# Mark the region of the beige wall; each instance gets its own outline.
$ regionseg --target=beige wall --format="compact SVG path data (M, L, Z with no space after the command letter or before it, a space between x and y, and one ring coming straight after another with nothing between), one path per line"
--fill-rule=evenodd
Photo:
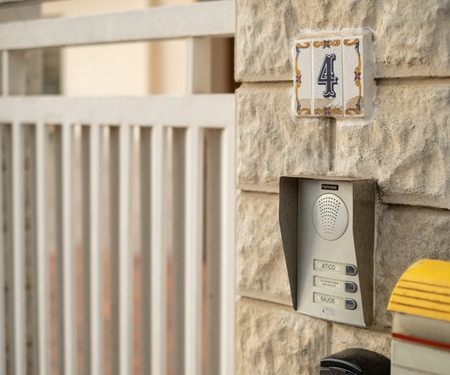
M450 260L450 138L449 109L450 97L448 33L448 2L436 1L407 2L398 0L366 1L281 0L277 1L237 0L237 21L235 78L243 83L237 94L237 187L242 190L237 200L236 286L240 298L236 305L236 374L318 374L319 361L322 357L349 347L363 347L389 356L391 316L386 310L388 299L397 279L411 263L424 257ZM378 187L376 227L374 291L375 307L374 325L368 329L356 328L315 319L294 312L290 305L289 287L278 222L278 183L280 175L298 175L302 174L346 176L375 179ZM303 119L298 124L291 121L289 92L292 84L292 65L290 59L290 44L305 32L354 28L372 28L378 73L374 83L377 87L375 116L362 125L349 124L347 120Z

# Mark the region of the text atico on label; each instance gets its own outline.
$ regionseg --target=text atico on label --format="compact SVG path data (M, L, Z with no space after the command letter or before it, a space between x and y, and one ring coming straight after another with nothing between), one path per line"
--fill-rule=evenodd
M319 260L314 260L314 269L319 271L323 271L336 273L341 274L345 274L345 264L330 262Z

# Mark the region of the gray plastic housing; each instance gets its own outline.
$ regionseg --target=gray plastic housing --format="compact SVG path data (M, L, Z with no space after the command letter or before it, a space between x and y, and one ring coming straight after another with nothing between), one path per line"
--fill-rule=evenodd
M344 178L303 176L305 177L280 177L279 220L294 310L308 315L328 320L356 326L367 326L372 324L373 316L373 262L375 207L375 182L371 180L363 180Z

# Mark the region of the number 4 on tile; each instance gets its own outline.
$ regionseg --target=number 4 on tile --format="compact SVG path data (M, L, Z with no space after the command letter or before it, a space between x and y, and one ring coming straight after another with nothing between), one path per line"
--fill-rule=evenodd
M338 84L339 78L335 76L334 69L334 63L336 59L336 54L327 54L324 59L319 75L317 82L318 85L322 85L326 86L325 90L323 93L324 98L336 98L336 93L333 86Z

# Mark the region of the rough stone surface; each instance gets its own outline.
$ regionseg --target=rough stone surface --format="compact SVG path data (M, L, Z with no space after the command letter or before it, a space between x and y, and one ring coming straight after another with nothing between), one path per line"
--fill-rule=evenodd
M448 39L450 31L448 27L450 5L447 0L412 1L394 0L367 0L363 1L335 0L277 0L271 1L237 0L236 56L235 76L238 81L276 81L292 79L292 66L290 61L291 45L295 39L313 31L329 32L352 28L360 29L364 27L372 29L374 34L374 45L379 77L442 76L448 76L450 72Z
M377 94L378 108L375 117L364 124L357 124L349 120L306 119L294 124L289 115L290 111L288 90L289 84L261 88L259 84L248 85L239 90L237 101L238 110L237 183L240 189L278 192L279 177L284 174L293 175L303 174L347 176L361 178L372 178L377 181L383 202L446 208L450 208L450 123L446 109L450 104L450 89L446 80L405 80L380 85Z
M254 299L241 298L236 305L236 374L317 374L320 357L351 347L366 348L390 357L390 329L392 321L387 305L394 286L404 271L415 261L425 258L450 260L450 126L448 112L450 105L450 87L449 30L450 0L437 0L409 2L398 0L276 0L271 1L237 0L237 12L235 78L244 83L237 92L237 188L250 191L241 193L237 200L237 224L236 267L238 293ZM291 304L289 287L278 223L278 198L277 193L280 176L302 174L343 176L375 179L378 187L374 268L374 325L366 329L321 321L293 312L292 308L281 304ZM360 33L363 29L372 31L377 75L374 115L363 120L345 119L291 119L292 76L291 45L295 39L309 34ZM256 300L263 300L281 303L275 304Z
M431 81L425 83L417 82L397 82L379 87L378 96L378 111L374 120L366 126L345 126L345 121L339 122L336 137L336 157L334 174L376 179L384 202L450 208L450 124L447 108L450 104L450 85Z
M333 324L332 337L332 352L335 353L350 348L361 348L374 351L387 357L390 358L391 333L390 332L382 332L370 329L359 328L337 324Z
M278 191L278 183L280 175L313 174L324 174L328 172L330 159L329 149L330 131L327 120L311 119L302 120L299 125L291 121L290 114L289 84L265 86L255 85L250 88L243 87L237 91L237 180L238 188L251 190L253 189L274 192Z
M386 308L393 289L399 278L408 267L416 261L424 258L450 261L450 238L449 234L450 224L450 211L434 209L399 206L383 206L378 208L377 239L377 244L375 256L375 325L390 327L392 320L391 314Z
M236 375L268 375L272 374L295 375L317 375L319 371L319 365L320 359L327 355L327 323L323 321L314 319L294 312L288 308L277 305L245 299L240 299L236 305Z
M286 265L281 240L278 217L278 195L272 194L242 193L237 197L236 224L236 263L237 293L241 295L283 303L288 305L292 304Z

